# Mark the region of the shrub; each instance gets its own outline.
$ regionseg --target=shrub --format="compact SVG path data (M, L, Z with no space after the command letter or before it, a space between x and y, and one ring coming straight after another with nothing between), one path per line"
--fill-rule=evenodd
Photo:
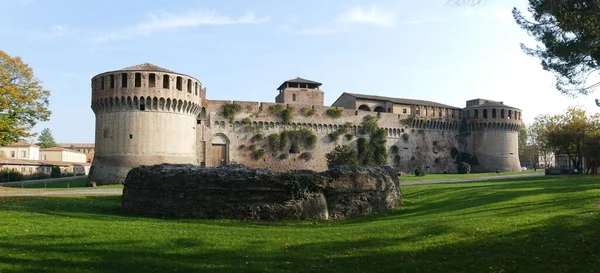
M331 108L326 110L326 115L332 118L340 118L343 113L344 109L340 108Z
M311 108L305 107L301 109L301 112L303 116L308 117L313 116L316 112L316 110Z
M458 149L455 147L453 147L450 152L451 152L451 156L453 159L456 158L456 157L459 153Z
M246 145L243 144L239 146L239 150L242 150L246 148Z
M377 120L378 118L371 115L366 115L368 116L363 117L361 124L363 128L363 134L370 134L375 132L378 128Z
M336 145L334 149L325 155L327 160L327 164L329 168L336 165L358 165L358 161L355 149L348 145L338 146L340 145Z
M405 133L402 134L402 139L405 141L403 142L408 142L409 136L409 134L405 132Z
M235 119L235 115L241 110L241 105L234 103L230 103L232 104L227 104L223 105L223 110L222 115L226 118L231 122Z
M253 145L248 146L248 150L251 151L255 151L256 149L256 145L252 144Z
M279 114L285 109L283 104L277 104L269 106L268 111L272 114L276 115Z
M253 152L253 156L255 160L257 160L263 158L265 154L265 151L262 149L258 149L260 150L256 150Z
M296 148L300 148L300 143L304 149L313 149L317 141L317 137L311 130L305 129L298 129L300 130L289 131L285 131L285 136L289 140L291 144L296 146ZM282 132L282 139L284 137Z
M337 141L341 135L345 134L347 131L348 130L344 127L342 127L331 133L329 135L330 140L333 142Z
M420 166L415 169L414 174L416 176L425 176L426 174L426 168L424 166Z
M272 151L279 151L283 150L283 148L281 144L281 135L276 133L269 135L268 138L269 145Z
M44 173L40 172L37 172L29 175L25 175L24 178L26 180L35 180L46 179L50 177L50 176Z
M254 142L259 142L263 140L264 136L264 135L259 133L252 137L251 141Z
M399 147L396 145L392 145L390 148L390 153L394 154L398 154L399 150Z
M459 163L457 167L458 167L457 170L459 174L469 174L471 170L471 166L469 164L465 162L460 162L462 163Z
M24 179L24 178L23 174L16 170L9 169L11 170L4 170L0 171L0 182L9 182L20 181Z
M345 138L347 141L351 141L352 140L354 136L351 134L345 134Z
M57 166L52 166L50 177L52 178L56 178L61 177L61 171L59 167Z
M251 125L252 122L250 118L249 117L245 117L247 118L243 118L241 121L241 124L244 125L248 126Z
M435 158L434 161L434 163L439 164L440 162L440 158Z
M288 154L281 154L281 156L280 154L278 158L281 160L284 160L288 158Z
M284 124L288 124L292 121L293 117L293 113L294 109L290 107L289 107L280 112L280 117L281 117Z
M394 163L396 164L400 164L401 160L401 159L400 155L395 155L394 158Z
M304 152L300 154L299 158L303 160L308 161L312 159L312 154L309 152Z

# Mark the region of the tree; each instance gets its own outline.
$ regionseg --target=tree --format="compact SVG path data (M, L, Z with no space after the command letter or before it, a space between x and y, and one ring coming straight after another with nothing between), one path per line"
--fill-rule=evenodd
M513 8L513 16L517 24L543 45L530 48L521 43L521 47L528 55L538 57L541 61L543 69L554 73L557 79L556 88L561 92L568 95L587 94L600 85L600 83L587 85L588 77L600 67L600 5L600 1L590 0L529 0L528 10L532 13L532 21L528 20L517 8Z
M44 128L41 132L39 138L38 136L38 141L37 145L38 145L42 148L49 148L58 146L53 137L51 132L49 128Z
M358 163L356 152L353 147L346 145L341 146L337 145L330 153L329 151L325 156L327 160L327 164L329 168L336 165L357 165Z
M47 121L51 113L48 109L49 103L48 99L50 91L42 89L41 82L34 76L33 70L18 57L11 57L3 51L0 50L0 146L19 141L21 139L35 135L30 132L33 126L39 121Z

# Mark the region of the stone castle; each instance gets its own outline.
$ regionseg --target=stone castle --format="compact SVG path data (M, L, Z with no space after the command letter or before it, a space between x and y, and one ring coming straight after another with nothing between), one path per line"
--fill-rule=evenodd
M320 171L327 169L325 154L338 145L354 145L361 135L363 118L368 115L376 116L379 127L387 131L388 164L400 171L411 172L418 166L425 166L429 173L456 172L456 160L470 162L473 172L503 171L520 171L518 155L518 132L521 122L521 110L496 101L477 99L467 101L465 109L429 101L344 93L330 106L324 106L324 95L319 82L298 78L282 82L274 103L206 100L206 90L200 81L190 76L146 63L96 75L91 79L92 93L91 107L96 116L95 137L96 150L89 177L90 181L100 184L123 183L128 171L135 166L168 163L176 163L215 167L236 163L252 167L265 167L280 171L299 169L309 169ZM285 134L289 140L282 140Z

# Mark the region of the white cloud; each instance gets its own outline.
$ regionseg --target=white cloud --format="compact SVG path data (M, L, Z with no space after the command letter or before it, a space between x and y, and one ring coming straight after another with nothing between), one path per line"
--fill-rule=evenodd
M139 23L135 28L138 35L148 35L155 32L166 31L170 31L182 28L195 27L206 25L224 25L247 24L251 24L262 23L268 21L269 17L259 18L251 13L239 18L233 18L219 14L215 11L196 11L178 15L176 14L164 13L160 15L149 14L150 20L145 22Z
M352 7L344 12L338 17L338 21L344 23L357 23L370 24L387 27L393 27L396 21L396 13L392 11L382 9L374 4L369 7L359 6Z
M194 11L183 14L162 13L158 15L152 13L148 14L149 19L133 26L122 28L122 30L102 33L92 38L92 42L97 43L101 43L125 38L133 36L147 36L159 32L163 32L176 31L182 29L203 26L216 26L246 24L257 24L266 22L271 18L267 17L258 17L251 13L240 17L232 17L220 14L214 11L199 10L201 11Z

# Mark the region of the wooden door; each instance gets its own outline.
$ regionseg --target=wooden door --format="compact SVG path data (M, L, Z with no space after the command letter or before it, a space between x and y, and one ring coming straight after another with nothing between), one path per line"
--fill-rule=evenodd
M226 159L227 154L226 149L226 145L222 144L213 144L212 147L212 163L211 165L215 167L223 166L227 165L227 157Z

